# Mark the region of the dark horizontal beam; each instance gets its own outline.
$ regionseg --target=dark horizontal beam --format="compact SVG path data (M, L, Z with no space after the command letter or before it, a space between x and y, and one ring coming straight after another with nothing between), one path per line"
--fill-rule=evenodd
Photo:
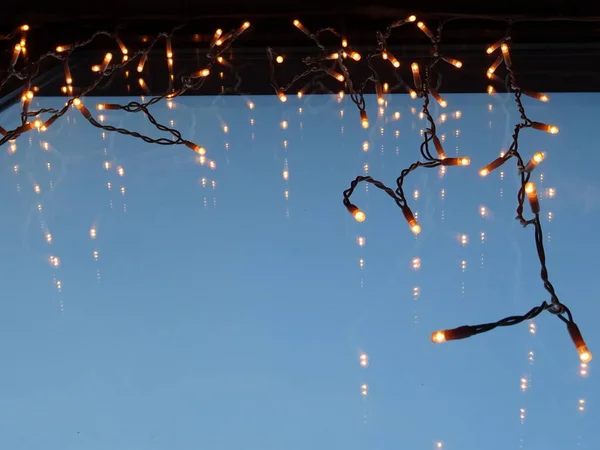
M28 23L32 27L26 39L30 60L58 45L86 39L98 30L116 32L132 52L143 49L154 35L182 26L173 36L176 80L204 65L207 46L216 28L236 29L244 19L252 21L252 27L236 41L226 56L233 64L236 73L222 67L223 78L210 78L196 94L215 94L227 92L239 81L238 93L257 94L272 94L266 50L269 46L286 56L285 64L276 66L277 83L283 85L306 69L303 57L319 55L317 47L291 24L293 18L300 18L312 31L330 26L346 36L357 51L366 54L376 49L376 31L385 29L393 21L415 12L433 28L444 19L443 38L440 45L443 53L463 61L465 66L459 72L451 67L441 67L442 83L440 89L445 92L485 92L489 82L483 74L493 59L484 53L485 46L505 36L509 25L505 17L512 15L511 29L513 58L520 84L538 91L580 92L600 90L597 81L600 70L600 14L596 17L590 7L573 7L566 9L553 0L528 2L526 6L485 2L428 2L419 4L420 11L407 11L396 7L397 2L383 1L365 7L363 2L348 2L342 9L332 3L325 9L318 9L318 2L293 0L272 5L270 1L258 0L251 3L236 1L210 3L154 0L118 2L112 0L72 3L68 0L30 7L26 12L19 3L10 16L12 25L4 27L7 32L17 24ZM379 60L374 63L382 79L393 85L398 76L410 80L409 62L429 57L431 46L421 31L412 25L395 29L388 41L388 49L402 61L403 66L395 73L387 62ZM90 65L99 62L107 50L118 56L119 50L112 38L102 37L72 54L70 62L76 83L81 86L94 80ZM152 51L143 75L153 94L161 94L167 89L167 73L163 44ZM134 61L129 67L129 78L125 78L125 70L116 71L111 82L103 83L91 95L140 95ZM35 82L41 87L39 95L59 95L64 78L60 61L54 60L44 66ZM320 77L315 92L340 90L341 85L328 77ZM370 76L364 61L360 64L348 63L353 77L359 80ZM0 98L7 99L19 94L19 85L10 82L0 91ZM324 32L321 42L333 52L339 48L339 38ZM310 80L306 79L291 88L293 93ZM0 20L0 25L8 19L6 14ZM365 92L374 91L371 83Z

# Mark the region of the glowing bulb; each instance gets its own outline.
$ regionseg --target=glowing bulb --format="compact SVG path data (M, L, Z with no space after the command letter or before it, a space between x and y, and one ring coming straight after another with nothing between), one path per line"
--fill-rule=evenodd
M443 331L437 331L433 333L432 332L431 338L432 342L437 343L442 343L446 342L445 332Z
M426 26L423 22L419 22L418 21L417 26L428 38L433 39L433 34Z
M417 63L411 63L411 68L413 76L413 80L417 91L420 91L422 87L422 82L421 80L419 67Z
M541 162L542 162L546 155L542 152L536 152L530 160L526 165L523 170L526 172L530 172L534 170L537 165Z
M418 235L421 231L421 227L416 220L412 212L408 206L405 205L401 208L404 216L412 232L416 235Z
M366 111L364 110L360 110L361 126L365 129L369 127L369 123Z
M349 212L350 212L357 222L361 222L365 221L366 217L366 216L363 211L362 211L356 206L350 203L348 202L350 201L345 200L344 204Z
M538 122L532 122L531 125L532 128L550 133L551 134L558 134L559 132L559 128L555 126L542 123Z
M491 54L495 51L505 42L505 38L503 38L488 47L486 51L487 54Z
M112 59L113 55L110 53L106 53L106 54L102 63L100 66L100 70L98 71L102 72L106 71L107 68Z
M452 58L448 58L444 57L443 60L456 67L457 68L461 68L463 65L464 64L460 61L456 59Z
M504 60L506 66L509 67L512 65L512 61L510 56L509 49L508 45L505 43L501 45L502 56Z
M592 355L587 346L577 325L573 322L567 322L567 329L579 355L580 359L582 363L589 363L592 359Z

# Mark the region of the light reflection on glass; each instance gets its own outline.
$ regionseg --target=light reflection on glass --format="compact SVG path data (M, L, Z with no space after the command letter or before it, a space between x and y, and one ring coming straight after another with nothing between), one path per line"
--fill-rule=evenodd
M369 359L367 354L365 353L361 353L359 356L359 362L361 367L368 367L369 363Z

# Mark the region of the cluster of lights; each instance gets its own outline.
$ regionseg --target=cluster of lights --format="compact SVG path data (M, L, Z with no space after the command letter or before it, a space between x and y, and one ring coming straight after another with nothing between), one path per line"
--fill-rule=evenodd
M516 158L521 178L521 185L518 195L517 217L523 226L533 225L535 229L536 248L542 268L541 275L544 287L550 295L550 302L545 301L522 316L511 316L496 322L472 326L463 326L452 329L436 331L430 335L432 342L439 343L466 338L489 331L498 327L515 325L534 318L544 311L549 311L565 323L569 334L584 365L591 361L592 356L568 307L560 302L548 277L541 224L539 219L540 205L535 184L530 180L531 172L545 159L545 153L536 152L526 164L518 151L518 140L521 130L530 128L556 135L560 130L555 126L530 120L527 116L521 98L522 94L544 102L549 100L547 95L522 90L517 84L513 70L510 52L510 37L506 37L487 48L487 54L493 55L499 48L501 52L487 71L486 76L491 80L502 81L494 73L503 64L507 70L510 83L510 91L514 94L521 120L515 127L513 135L513 142L509 150L478 171L483 178L512 158ZM343 203L351 215L360 223L366 219L366 214L350 201L350 197L359 183L364 181L372 184L392 197L400 209L412 232L417 235L421 232L421 228L407 204L402 185L406 176L419 167L429 168L452 165L464 166L469 164L469 158L447 158L440 140L436 135L435 124L429 110L430 96L444 109L448 104L433 87L432 74L434 66L440 61L445 61L459 69L463 66L460 61L442 56L439 50L440 36L431 32L423 22L417 22L417 27L429 38L433 45L433 56L422 77L420 65L414 61L411 66L414 90L408 88L412 96L424 99L422 112L430 126L422 133L424 138L420 151L424 161L418 161L403 170L397 179L397 188L393 190L381 182L369 176L360 176L352 181L349 188L343 192ZM523 215L523 205L526 196L534 219L526 220ZM363 126L369 126L365 111L359 103L359 109ZM379 34L381 49L386 45L383 36L389 36L389 31L385 34ZM437 153L435 158L430 152L430 143ZM412 17L401 23L414 22L416 18Z
M26 37L31 28L24 24L2 39L18 38L19 42L14 47L10 60L10 70L6 72L6 77L0 81L3 85L11 76L23 81L25 85L21 98L22 104L21 125L10 131L0 126L0 145L13 141L23 134L34 129L44 132L73 106L95 127L131 136L152 143L162 145L185 145L203 158L207 151L201 146L184 139L178 131L158 123L149 111L148 107L164 99L168 100L183 94L188 91L196 91L202 87L206 79L211 73L211 66L218 64L225 66L232 66L223 56L237 38L251 26L250 22L245 22L238 28L225 33L220 28L215 32L207 56L206 66L182 78L180 88L174 88L174 54L171 39L173 33L160 33L146 49L131 51L119 37L103 31L95 33L91 38L84 41L56 46L53 51L45 53L38 62L46 58L52 58L62 61L65 84L60 90L70 97L62 109L44 109L30 112L29 108L38 89L31 86L37 71L28 70L28 64L23 64L22 70L16 70L20 57L26 53ZM95 106L99 111L112 110L120 110L131 113L143 112L151 123L159 130L171 134L175 139L165 138L154 139L136 132L102 124L103 116L97 121L90 110L85 106L82 99L118 70L122 69L132 62L137 61L137 73L144 72L149 53L162 39L165 43L165 53L169 76L169 88L165 94L151 98L147 103L132 102L126 105L110 104L99 104ZM91 67L92 72L96 73L96 80L88 87L76 87L69 63L71 54L76 49L87 45L98 36L110 36L118 47L122 57L121 62L115 62L114 54L107 52L100 63ZM143 91L148 93L148 88L143 78L139 78L138 82ZM52 116L42 121L41 116L48 113Z
M16 69L20 58L27 53L27 34L30 30L29 25L21 25L7 39L17 38L9 62L10 69L2 83L13 77L23 80L25 85L22 96L21 124L12 130L0 129L0 146L34 129L44 132L73 106L95 127L127 135L160 145L184 145L204 159L207 149L183 138L178 131L158 123L149 111L149 107L164 99L170 100L186 92L198 90L210 75L212 65L233 66L223 56L235 40L251 26L245 21L240 27L227 32L217 28L210 43L206 66L181 79L181 87L174 88L174 53L171 39L173 33L161 33L144 50L130 51L120 38L105 32L98 32L85 41L57 46L54 51L45 53L42 59L51 57L63 61L65 84L62 91L71 97L62 109L28 110L38 88L31 86L35 71L27 72L26 66L20 71ZM423 99L422 117L426 118L429 126L424 131L420 152L423 159L412 164L400 173L395 191L369 176L358 176L343 194L344 205L357 221L362 222L366 219L365 213L349 200L358 183L365 181L374 185L388 194L401 210L412 232L417 236L422 228L408 205L403 186L404 178L420 167L431 168L442 166L468 166L471 159L464 157L447 157L436 131L436 125L428 109L432 98L443 108L447 107L447 102L434 87L433 70L437 62L446 63L458 69L463 68L463 62L440 53L441 30L436 34L414 16L394 22L385 31L376 33L377 47L375 52L364 57L349 45L348 38L329 27L314 34L297 19L291 23L316 44L322 53L318 58L305 58L307 70L293 79L288 86L279 86L275 80L274 64L282 64L286 59L271 48L267 50L271 67L271 83L280 101L286 102L288 92L294 83L306 76L318 72L325 73L341 84L340 94L346 92L358 109L361 126L366 129L370 126L363 93L365 84L355 89L347 60L356 63L367 59L371 74L367 82L374 82L378 105L385 104L384 94L389 91L389 84L381 82L372 62L378 58L401 70L402 64L388 49L387 40L395 28L413 23L432 43L433 55L426 66L422 67L416 61L410 64L413 88L403 81L400 83L411 97ZM536 153L525 165L517 149L519 132L527 127L553 134L560 132L557 127L528 119L520 97L525 95L544 102L550 100L544 94L523 90L516 84L510 51L511 37L505 37L487 48L487 55L496 56L486 73L488 79L503 85L503 80L495 74L503 64L507 71L511 89L521 114L521 121L515 127L513 144L507 152L480 170L480 175L485 176L502 165L509 159L516 158L521 177L521 187L518 194L517 217L524 226L534 225L537 249L542 267L542 279L552 301L543 303L522 316L513 316L494 323L465 327L434 332L431 339L437 343L469 337L502 326L513 325L532 318L547 310L564 322L584 364L592 357L568 308L560 302L548 278L539 217L540 207L535 185L529 180L531 173L544 158L544 153ZM144 103L132 102L125 105L111 104L97 104L98 111L119 110L131 113L142 112L158 130L169 133L172 137L153 139L136 132L99 123L81 99L96 88L103 80L132 62L137 60L137 72L143 74L150 50L162 39L165 43L165 53L169 76L169 88L167 92ZM74 50L90 43L95 37L102 35L112 37L122 56L121 62L116 62L112 53L106 53L101 63L91 67L97 75L94 82L88 87L75 87L69 64L69 57ZM329 53L318 38L322 32L332 33L340 39L339 50ZM534 218L527 221L523 216L524 197L528 199ZM148 89L141 77L138 82L142 89ZM301 98L307 89L301 88L297 94ZM39 117L49 113L50 117L44 121ZM487 92L495 92L495 88L490 85ZM333 61L333 66L326 64Z

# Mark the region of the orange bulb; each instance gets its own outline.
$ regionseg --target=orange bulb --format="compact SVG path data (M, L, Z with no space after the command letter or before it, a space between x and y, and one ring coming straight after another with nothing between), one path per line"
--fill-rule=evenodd
M512 62L509 51L509 46L505 43L501 45L502 56L505 63L508 68L512 65Z
M417 63L411 63L411 68L413 76L413 80L417 91L420 91L422 87L422 83L420 75L419 67Z
M466 166L470 165L470 158L464 157L459 157L457 158L445 158L441 160L441 165L446 166Z
M445 333L442 329L441 331L437 331L431 334L431 338L432 342L437 343L442 343L446 342L446 338Z
M490 163L479 171L480 176L484 177L488 175L490 172L504 164L507 160L502 156L501 156Z
M536 195L536 188L534 183L532 182L527 182L525 186L525 192L530 196Z
M527 194L531 209L533 214L539 214L540 210L540 206L535 185L532 181L525 184L525 193Z
M369 127L369 123L366 111L364 110L360 110L361 126L365 129Z
M362 222L366 219L366 215L356 206L352 204L347 200L344 200L344 204L347 209L351 214L357 222Z
M353 216L357 222L363 222L366 218L366 217L363 211L358 210L354 212Z
M444 57L443 60L457 68L462 68L463 64L462 62L456 59L452 58L448 58Z
M532 128L550 133L551 134L558 134L559 130L559 128L555 126L550 125L538 122L532 122L531 125Z
M487 54L491 54L495 51L505 42L505 38L503 38L493 44L487 48L486 52Z
M435 147L438 154L438 159L442 160L446 158L446 155L440 140L439 139L435 134L433 137L433 142Z
M523 170L526 172L530 172L534 170L537 165L541 162L542 162L546 155L542 152L536 152L526 165Z
M431 94L442 108L444 108L447 106L447 102L443 99L435 89L431 88L429 88L429 90Z
M411 226L411 231L416 235L420 234L421 230L422 232L421 226L417 223L409 224L410 228Z
M593 357L592 354L587 347L580 331L577 325L573 322L567 322L567 329L579 355L580 359L582 363L587 363L591 361Z
M426 26L423 22L419 22L418 21L417 26L428 38L433 39L433 34Z
M206 155L206 149L189 141L184 141L184 144L193 151L198 154L202 156Z
M591 361L592 359L592 353L587 350L587 346L583 348L579 348L577 349L580 357L581 362L586 363Z

